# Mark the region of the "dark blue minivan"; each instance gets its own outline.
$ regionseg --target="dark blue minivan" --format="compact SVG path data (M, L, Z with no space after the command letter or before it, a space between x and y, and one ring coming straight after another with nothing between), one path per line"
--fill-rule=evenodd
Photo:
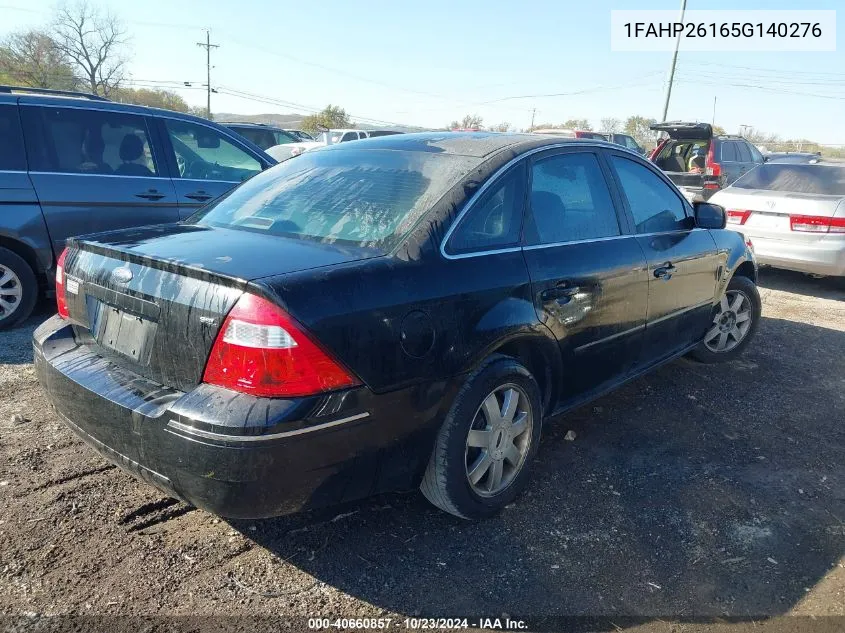
M52 293L56 261L68 237L134 226L177 222L246 179L277 163L257 146L228 129L204 119L170 111L117 103L90 94L0 86L0 285L0 330L17 324L30 314L40 295Z

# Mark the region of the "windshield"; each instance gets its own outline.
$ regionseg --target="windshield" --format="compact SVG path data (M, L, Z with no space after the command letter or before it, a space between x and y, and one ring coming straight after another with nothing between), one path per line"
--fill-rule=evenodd
M768 163L758 167L736 181L732 186L736 188L766 190L809 194L845 196L845 166L826 165L774 164Z
M304 154L260 174L190 220L197 224L255 231L275 235L300 238L329 243L342 243L390 250L433 204L477 164L477 160L461 156L432 153L379 150L334 150Z

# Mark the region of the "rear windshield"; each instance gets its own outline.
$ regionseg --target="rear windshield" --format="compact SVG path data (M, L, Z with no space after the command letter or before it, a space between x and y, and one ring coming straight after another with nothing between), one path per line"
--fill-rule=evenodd
M391 250L434 203L472 169L479 161L467 157L426 152L346 149L338 148L304 153L254 177L236 189L229 195L192 217L190 223L246 230L282 236Z
M736 188L766 190L809 194L845 196L845 166L827 165L816 165L782 164L775 163L761 165L734 182L732 186Z

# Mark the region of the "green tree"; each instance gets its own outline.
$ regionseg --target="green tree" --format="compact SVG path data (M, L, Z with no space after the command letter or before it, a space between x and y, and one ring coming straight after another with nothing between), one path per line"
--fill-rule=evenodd
M306 117L302 119L301 127L304 131L312 133L318 132L323 128L333 129L336 128L347 128L352 126L351 121L349 116L343 108L329 104L320 112Z
M15 85L49 89L72 90L77 89L80 82L74 74L74 69L68 59L57 47L49 35L41 31L31 30L11 34L0 45L0 74L3 82Z
M449 129L471 129L480 128L483 122L483 118L477 114L473 115L467 114L460 121L454 120L448 125Z
M161 108L181 112L189 112L190 108L183 98L178 94L169 90L148 89L144 88L138 89L123 87L112 88L110 99L123 103L128 103L145 106Z
M639 116L632 116L627 118L623 127L623 132L633 137L641 147L648 149L653 148L656 144L658 137L658 133L650 129L650 126L656 124L656 119Z
M88 4L86 0L78 0L77 4L69 5L65 4L58 7L52 29L52 38L59 51L71 61L85 81L92 93L108 96L112 89L120 85L125 72L126 60L123 54L123 49L127 39L126 32L118 19L110 14L105 14Z
M591 131L592 127L587 119L569 119L564 122L562 127L564 128L578 130Z

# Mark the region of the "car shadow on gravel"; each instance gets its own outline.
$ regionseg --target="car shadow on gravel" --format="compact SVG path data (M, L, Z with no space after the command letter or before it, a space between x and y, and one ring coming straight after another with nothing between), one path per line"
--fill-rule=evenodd
M762 289L769 289L832 300L845 301L845 278L839 277L825 277L815 278L799 272L764 267L759 270L758 286Z
M845 333L781 319L764 318L756 341L741 359L725 365L700 365L681 359L557 420L548 421L528 492L494 519L478 523L464 522L433 509L419 493L380 496L351 506L258 522L231 522L243 535L325 584L392 613L428 616L573 616L663 618L688 621L728 616L757 619L801 610L803 602L842 561L845 550L845 398ZM568 430L576 432L574 442L563 439ZM261 578L246 577L241 582L260 584Z
M32 315L21 324L13 328L0 331L0 365L21 364L28 364L33 362L32 342L32 335L35 329L55 312L55 307L52 302L42 301L36 307Z

